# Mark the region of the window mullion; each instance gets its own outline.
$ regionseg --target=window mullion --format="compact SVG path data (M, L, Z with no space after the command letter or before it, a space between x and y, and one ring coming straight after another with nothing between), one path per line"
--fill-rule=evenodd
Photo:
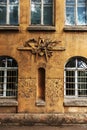
M75 2L75 23L77 26L78 22L78 12L77 14L78 10L77 0Z
M85 25L87 25L87 0L85 2Z
M43 19L44 15L43 17L44 13L44 5L43 0L41 0L41 25L45 24L44 23L43 20L44 18Z
M77 67L78 69L77 62L78 62L76 58L76 64L75 77L75 96L78 97L78 72Z
M4 88L3 96L6 97L6 93L7 85L7 58L5 64L4 77L4 83L3 90Z
M10 14L10 9L9 4L9 0L7 0L7 16L6 23L9 24L9 20L10 16L9 18Z
M54 1L52 2L52 13L54 13L52 14L53 15L53 17L52 17L52 23L54 25L54 15L55 15L55 11L54 10L55 7L54 7ZM54 14L54 15L53 15Z
M75 72L75 96L78 97L78 78L77 69Z
M64 71L64 96L66 96L66 71Z

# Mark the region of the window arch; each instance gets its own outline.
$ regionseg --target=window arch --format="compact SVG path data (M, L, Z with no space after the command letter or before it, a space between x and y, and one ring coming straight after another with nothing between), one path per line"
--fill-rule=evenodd
M64 95L67 97L78 97L76 98L81 97L87 97L87 59L82 57L74 57L72 58L67 62L65 66L64 79L64 84L65 82L64 88L65 86L64 91Z
M16 97L17 95L17 91L18 77L18 67L17 63L13 58L6 56L1 56L0 59L0 97Z

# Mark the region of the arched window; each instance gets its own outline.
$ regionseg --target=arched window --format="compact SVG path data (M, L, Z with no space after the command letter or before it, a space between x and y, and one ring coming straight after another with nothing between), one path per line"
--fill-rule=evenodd
M18 67L17 63L13 58L5 56L1 56L0 59L0 97L16 97L17 95L17 90L18 76Z
M87 60L85 58L81 57L74 57L72 58L66 63L65 68L65 73L64 78L65 78L64 80L65 84L64 93L65 97L77 97L75 98L82 97L87 97Z

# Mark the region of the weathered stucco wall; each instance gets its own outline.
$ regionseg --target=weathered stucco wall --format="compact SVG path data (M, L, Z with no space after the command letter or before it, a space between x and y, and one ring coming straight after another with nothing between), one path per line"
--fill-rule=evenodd
M67 32L63 30L64 26L65 11L64 10L64 1L66 0L56 0L55 3L55 27L56 31L29 31L28 32L27 27L29 27L30 22L30 12L29 14L30 7L29 0L23 1L25 0L20 0L20 18L19 31L14 31L10 30L8 31L4 30L0 30L0 56L5 55L13 57L18 63L18 105L15 110L11 108L11 112L18 111L16 112L33 113L54 113L75 112L87 112L87 107L64 107L63 103L64 101L64 66L68 59L74 56L80 56L87 57L87 32L73 31L74 32L69 31ZM53 51L53 55L48 60L48 61L43 57L38 57L37 61L36 59L35 61L35 56L29 51L24 51L18 50L18 47L23 46L23 45L26 41L30 39L34 39L38 40L39 37L42 37L44 39L48 38L52 40L62 41L55 47L63 47L66 49L63 51ZM37 98L38 76L38 67L43 66L44 63L45 67L45 71L46 73L45 80L45 105L43 106L39 106L36 104ZM6 107L6 112L10 112L7 110L10 109ZM0 107L0 112L2 112L1 109Z

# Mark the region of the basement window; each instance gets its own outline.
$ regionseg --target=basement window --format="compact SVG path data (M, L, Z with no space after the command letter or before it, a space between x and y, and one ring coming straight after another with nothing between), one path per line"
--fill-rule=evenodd
M45 69L43 68L39 68L38 71L38 81L37 94L37 100L36 105L41 106L45 105Z

